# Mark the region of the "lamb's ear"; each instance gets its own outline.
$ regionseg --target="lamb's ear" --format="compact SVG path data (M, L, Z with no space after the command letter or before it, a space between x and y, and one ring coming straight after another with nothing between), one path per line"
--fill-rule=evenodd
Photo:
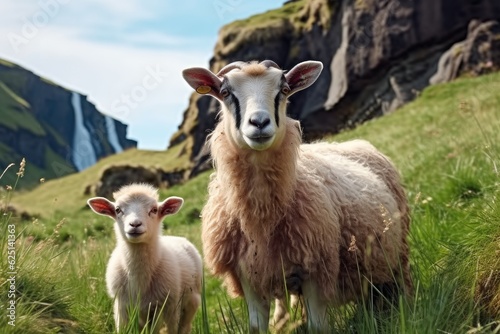
M98 214L108 216L112 218L116 218L115 206L114 203L102 197L95 197L88 200L87 203L94 212Z
M187 83L194 89L195 89L197 93L205 95L206 94L210 95L218 99L221 99L220 93L221 79L217 77L214 73L204 68L189 68L184 70L183 70L182 74Z
M169 215L174 214L178 212L182 206L184 201L182 198L173 196L168 198L162 202L158 204L158 214L161 218L162 217Z
M285 75L286 80L290 88L289 96L312 85L317 79L322 71L323 67L322 63L318 61L306 61L298 64L289 71Z

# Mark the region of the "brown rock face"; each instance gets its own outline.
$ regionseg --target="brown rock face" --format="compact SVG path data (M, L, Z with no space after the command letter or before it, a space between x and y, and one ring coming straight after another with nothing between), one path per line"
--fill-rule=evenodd
M104 170L97 184L87 185L84 194L104 197L112 199L112 193L124 186L133 183L147 183L157 188L169 187L173 185L181 183L186 177L186 170L181 170L170 172L166 172L158 168L149 168L141 166L119 165L121 166L110 166Z
M95 188L95 195L112 199L112 194L123 186L133 183L148 183L155 187L160 187L161 180L156 170L154 170L139 166L112 166L104 171L98 183Z
M500 67L500 25L498 21L493 21L481 22L474 20L470 22L467 37L464 41L459 42L455 44L447 51L442 56L438 64L438 70L430 80L431 85L450 81L457 77L461 73L469 73L475 75L479 75L493 71L498 71Z
M304 91L292 96L288 110L290 116L301 121L306 140L336 132L392 111L415 98L424 88L433 83L449 81L464 73L480 74L500 68L500 36L498 23L500 19L500 0L300 0L286 3L282 8L245 20L235 22L222 28L210 64L210 69L215 72L228 63L238 60L255 60L272 59L284 69L289 69L299 62L310 59L322 61L325 66L323 73L313 86ZM194 94L177 133L170 145L180 144L192 138L192 150L186 150L196 164L195 173L206 166L207 154L202 150L206 136L213 128L219 108L216 100Z

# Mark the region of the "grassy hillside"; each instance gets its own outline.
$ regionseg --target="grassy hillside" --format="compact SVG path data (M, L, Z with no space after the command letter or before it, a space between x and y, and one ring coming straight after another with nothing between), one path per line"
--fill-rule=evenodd
M20 96L18 92L21 91L27 80L27 75L22 72L16 76L0 73L0 126L13 131L26 131L40 137L46 136L46 132L40 124L29 110L31 107L29 103ZM0 143L0 168L5 168L8 163L23 158L11 147ZM32 173L26 177L25 185L36 184L36 180L45 177L41 175L46 173L45 178L54 177L53 173L48 173L39 168L34 168ZM18 68L16 65L7 61L0 59L0 65L12 68ZM7 174L3 180L2 186L5 181L12 182L16 179ZM53 153L49 148L47 154Z
M46 130L50 131L50 136L52 137L62 145L65 145L63 140L57 132L48 124L41 124L30 111L30 104L18 95L2 81L0 75L0 115L0 126L14 132L24 131L29 133L38 138L45 138L48 134ZM28 188L32 187L38 183L40 179L52 179L60 176L56 168L44 168L33 166L30 172L19 186ZM22 154L18 152L13 147L0 143L0 166L5 168L9 163L23 158ZM66 165L64 158L55 153L49 146L45 146L45 161L50 162L53 164ZM0 186L6 185L15 181L15 176L7 174L0 182ZM9 78L9 83L16 83L12 86L17 86L16 80L23 80L24 76L20 75L15 81ZM8 66L9 63L2 61L0 64ZM72 169L68 172L75 172ZM13 67L15 65L9 64Z
M337 5L325 0L305 1L307 0L299 0L285 3L281 7L248 17L249 18L234 21L222 27L219 34L219 42L216 48L220 48L219 53L224 54L228 54L247 43L251 42L256 43L262 43L285 33L292 29L296 32L304 30L311 30L314 24L318 23L324 28L328 28L332 17L332 13Z
M411 260L416 292L412 300L402 299L382 316L373 313L369 305L350 306L330 310L332 331L354 333L490 333L499 331L500 320L500 205L498 201L500 193L500 147L500 73L482 77L462 79L452 83L427 88L416 101L389 115L327 139L337 141L359 138L367 139L392 158L401 171L412 209L411 246ZM5 202L12 202L28 210L45 214L37 221L20 221L17 217L5 215L0 218L0 248L7 254L7 226L12 223L16 229L17 274L16 279L17 322L15 328L7 325L8 318L0 316L0 328L6 328L8 333L46 333L50 332L87 333L113 333L111 302L105 292L104 273L107 260L114 244L111 220L91 214L85 203L83 190L88 183L95 182L101 169L108 164L122 162L156 165L188 163L175 160L179 152L155 153L131 151L102 161L98 165L81 173L46 183L30 193L0 192ZM198 312L194 333L246 333L245 307L241 300L229 300L218 280L207 274L205 284L205 312ZM200 225L198 216L205 199L209 173L205 173L186 183L161 192L163 197L171 195L183 196L187 202L179 214L165 221L166 233L185 235L200 247ZM7 257L0 259L0 282L7 280ZM0 309L8 305L7 284L1 284Z
M181 146L176 146L167 151L150 151L134 149L130 149L118 154L107 157L101 160L95 165L83 171L61 178L48 181L31 191L22 192L12 199L12 204L21 211L28 211L33 214L47 217L53 215L57 212L75 212L85 205L85 197L84 193L85 189L88 185L95 184L99 179L103 171L110 166L117 165L141 165L147 167L154 167L161 168L167 171L174 171L188 168L190 163L185 155L179 158ZM20 183L24 181L21 178Z

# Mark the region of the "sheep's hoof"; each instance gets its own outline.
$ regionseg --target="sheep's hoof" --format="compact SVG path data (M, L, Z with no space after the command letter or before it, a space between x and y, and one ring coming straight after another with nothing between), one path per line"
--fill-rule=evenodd
M278 315L280 316L275 316L272 320L270 324L275 330L279 332L280 331L283 329L290 318L290 317L289 313L285 313L283 314Z

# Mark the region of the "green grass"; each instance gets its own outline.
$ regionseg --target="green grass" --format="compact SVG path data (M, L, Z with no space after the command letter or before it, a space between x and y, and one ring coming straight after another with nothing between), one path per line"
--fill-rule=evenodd
M327 0L317 0L313 1L300 0L292 2L289 2L278 8L240 20L235 21L222 27L219 33L221 43L218 43L218 50L220 54L229 54L245 45L250 41L259 44L274 42L279 39L285 34L289 36L299 34L300 31L306 31L311 29L316 25L321 27L326 30L330 26L332 14L338 3ZM294 54L300 51L293 46L292 51Z
M49 168L41 168L31 164L28 160L27 165L29 168L30 172L23 177L18 184L18 186L27 189L33 188L36 185L40 184L40 179L51 179L59 177L66 174L75 172L62 157L56 154L50 147L45 147L45 161L49 162ZM14 152L9 148L0 144L0 155L3 161L18 161L24 158L16 152ZM10 185L16 180L16 175L7 173L1 181L0 179L0 186L3 187ZM10 158L9 160L5 159Z
M30 72L17 65L3 61L4 62L0 62L0 81L4 83L15 95L23 100L23 93L29 79ZM5 71L2 67L8 67ZM22 104L26 105L25 103Z
M69 175L65 177L48 181L31 191L24 191L19 194L13 199L12 204L21 210L27 210L37 215L48 217L52 216L58 212L76 212L85 206L85 188L89 185L95 184L100 178L105 169L111 166L120 165L141 165L147 167L151 167L160 168L166 171L173 171L187 169L190 165L188 158L181 153L182 145L177 145L167 151L150 151L134 149L127 150L120 154L112 155L101 160L95 165L83 171ZM73 172L69 165L62 161L56 160L52 160L50 172L65 175ZM45 177L43 174L39 177Z
M3 65L7 67L11 67L11 68L15 66L14 64L10 62L3 59L0 59L0 65Z
M29 105L25 100L18 96L3 83L0 80L0 109L2 113L0 124L12 130L17 131L21 129L31 132L37 136L44 136L46 133L32 114L28 112Z
M0 64L0 127L5 128L8 132L17 133L19 137L31 137L35 141L38 139L46 141L48 136L53 137L63 147L65 144L60 135L50 128L48 133L30 110L32 106L23 98L26 88L26 81L31 73L19 67L3 60ZM46 168L42 165L37 167L33 166L22 182L19 186L23 188L32 188L39 183L40 178L47 179L57 177L56 171L50 167ZM0 170L13 161L19 161L24 157L4 144L0 144ZM46 151L46 162L55 163L64 163L63 157L59 157L49 147ZM15 177L13 177L8 174L1 180L0 185L4 186L15 181ZM2 66L10 67L7 71L2 71Z
M413 299L402 298L382 314L373 311L370 302L329 310L332 332L357 333L498 333L500 312L500 203L500 149L497 144L500 140L500 73L483 77L462 79L449 84L430 87L415 101L393 113L327 139L337 141L361 138L369 140L392 159L401 171L412 209L412 223L410 235L412 269L416 291ZM106 295L104 275L107 260L114 245L112 222L109 218L93 215L85 205L84 187L98 179L100 172L106 165L128 161L163 166L177 163L179 167L188 162L174 161L180 154L178 147L176 151L152 153L134 150L106 159L87 171L45 183L34 191L23 193L8 191L0 192L4 204L13 203L31 211L45 213L36 221L22 221L8 214L0 217L0 251L7 254L7 225L16 224L17 277L16 284L17 317L16 328L9 327L5 316L0 317L0 327L8 333L113 333L112 302ZM198 312L193 333L247 333L246 307L241 299L230 299L218 280L205 273L204 308ZM199 213L206 198L208 171L182 185L161 191L161 198L173 195L185 197L185 204L180 213L165 220L165 233L187 236L201 250ZM0 308L2 315L7 304L7 259L3 255L0 260ZM16 174L12 167L6 174ZM28 164L26 174L31 173Z
M253 28L267 26L272 25L277 22L280 22L284 20L289 20L291 16L296 16L306 5L306 0L299 0L299 1L288 3L276 9L270 10L265 12L261 14L254 15L248 18L240 20L235 21L228 25L226 29L231 30L235 28Z
M30 107L29 103L22 98L17 95L9 88L2 82L0 82L0 87L2 91L2 99L3 101L7 101L11 103L13 103L13 105L19 105L25 108L29 108Z

